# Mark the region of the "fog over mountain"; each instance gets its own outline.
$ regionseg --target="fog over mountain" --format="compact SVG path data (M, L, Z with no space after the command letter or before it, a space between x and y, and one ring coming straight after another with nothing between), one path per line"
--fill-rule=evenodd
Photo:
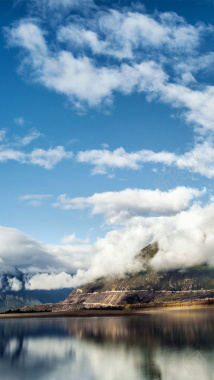
M174 203L169 216L164 215L150 216L126 216L137 212L135 208L126 208L126 204L121 205L121 198L118 197L119 206L115 200L107 214L105 204L101 207L98 202L98 213L103 213L108 224L112 222L113 209L123 208L118 226L110 231L102 238L98 238L94 244L82 243L76 244L66 244L59 246L46 245L16 230L1 227L0 232L0 239L1 243L0 254L2 266L2 273L11 273L6 282L6 288L14 291L22 289L32 290L72 288L94 280L98 277L116 275L122 276L128 272L133 273L139 271L141 265L136 258L136 254L144 247L150 243L157 242L159 249L157 254L151 261L151 266L157 271L185 268L204 263L214 266L213 246L214 240L213 224L214 220L214 202L204 206L195 203L186 210L174 213ZM194 195L199 196L203 195L204 191L200 192L193 190ZM154 213L155 207L153 202L150 213ZM8 251L9 241L13 243ZM142 210L137 210L138 214L143 214ZM166 193L160 195L167 197ZM93 207L97 207L96 202ZM149 205L146 211L148 213Z

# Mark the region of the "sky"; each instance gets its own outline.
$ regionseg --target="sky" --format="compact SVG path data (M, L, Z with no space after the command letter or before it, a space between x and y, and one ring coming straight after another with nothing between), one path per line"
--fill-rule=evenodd
M25 273L27 289L54 288L77 286L103 275L121 274L129 270L135 271L140 266L134 258L138 251L151 242L158 241L159 251L153 263L154 268L159 270L186 267L204 262L213 263L214 234L211 227L214 220L213 180L214 176L214 77L213 73L214 53L214 25L213 20L214 4L213 0L154 0L136 1L50 0L0 0L1 41L0 66L1 89L0 118L0 166L1 184L0 257L1 271L12 271L17 268ZM17 280L10 286L15 290L21 288Z

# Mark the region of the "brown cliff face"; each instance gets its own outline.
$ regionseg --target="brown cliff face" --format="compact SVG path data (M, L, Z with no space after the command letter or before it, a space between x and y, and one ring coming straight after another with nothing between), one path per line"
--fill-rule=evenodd
M158 245L155 243L144 248L136 257L141 266L142 270L134 274L126 274L123 278L115 277L101 278L78 289L75 289L63 302L56 304L49 304L31 307L26 307L21 310L26 311L63 311L87 309L126 308L125 309L131 308L163 306L170 304L180 304L188 302L204 302L204 300L211 302L214 300L214 268L211 268L206 265L194 267L184 270L176 270L156 273L149 265L150 259L158 252Z

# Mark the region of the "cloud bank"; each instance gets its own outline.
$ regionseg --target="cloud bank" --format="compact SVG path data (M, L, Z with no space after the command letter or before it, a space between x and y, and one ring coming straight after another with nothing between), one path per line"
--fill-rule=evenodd
M96 252L92 258L91 264L87 271L83 270L78 270L76 275L72 279L73 286L78 286L103 276L110 276L115 275L124 276L125 273L136 272L142 269L142 265L135 259L136 253L148 244L157 241L159 246L159 253L152 259L151 264L154 269L159 271L182 268L186 268L204 263L214 266L214 256L213 251L214 235L212 227L214 220L214 205L213 203L203 207L194 204L188 211L183 211L174 216L169 217L135 218L131 221L122 229L109 232L103 239L99 239L95 244Z
M63 245L50 245L39 242L17 230L4 227L0 227L0 252L1 268L17 268L24 273L25 287L30 290L39 289L53 289L67 287L75 287L102 276L123 275L128 272L142 271L142 265L134 258L140 250L148 244L157 241L159 246L159 252L152 260L151 264L155 270L164 270L189 267L196 264L207 263L214 266L213 246L214 236L212 227L214 220L214 202L204 206L192 202L205 192L194 189L179 188L165 193L154 192L152 201L145 210L142 203L147 201L147 192L133 190L132 196L141 197L142 208L139 208L138 198L135 205L133 201L130 206L127 201L126 192L113 194L113 201L108 211L103 198L93 197L94 203L88 205L96 212L103 214L107 223L116 221L119 225L106 234L103 238L98 238L96 242L91 244L76 238L74 234L64 238ZM120 210L128 210L129 214L115 219L116 213ZM143 216L148 213L149 206L153 214L159 210L160 216ZM10 283L13 289L19 289L19 282L14 280ZM162 209L160 209L159 200L163 199ZM103 193L104 197L108 197L109 193ZM80 201L89 202L87 198ZM177 204L172 203L173 198ZM78 207L82 205L78 203Z

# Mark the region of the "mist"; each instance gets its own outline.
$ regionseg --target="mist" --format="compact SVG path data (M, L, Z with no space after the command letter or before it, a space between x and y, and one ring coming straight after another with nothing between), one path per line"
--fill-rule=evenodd
M107 233L104 238L98 239L95 244L91 246L92 256L91 254L90 263L87 269L78 268L74 276L61 273L61 276L46 273L44 277L44 275L37 274L30 279L26 286L30 289L34 289L38 287L40 283L48 288L59 282L68 283L71 287L75 287L105 276L119 276L123 277L126 273L135 273L143 269L143 264L136 257L140 250L151 243L157 242L159 248L158 252L150 262L153 269L157 271L161 271L185 268L206 263L212 267L214 264L214 254L213 250L214 238L214 202L204 206L197 204L192 205L189 210L183 211L173 216L137 217L132 218L124 225Z

